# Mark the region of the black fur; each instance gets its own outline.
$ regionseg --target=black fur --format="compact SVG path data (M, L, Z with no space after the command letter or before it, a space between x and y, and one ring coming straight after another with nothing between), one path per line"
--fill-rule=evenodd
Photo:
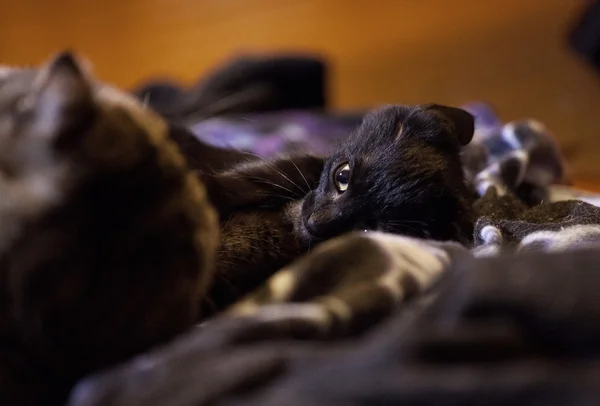
M203 306L205 317L229 305L258 286L279 269L308 251L311 243L300 238L295 232L295 224L298 217L293 210L309 191L316 187L323 165L323 158L308 155L282 158L265 161L250 155L250 159L225 171L197 170L207 190L209 198L219 213L221 228L220 246L218 251L215 277L211 290L206 298L207 306ZM237 152L233 151L227 159L235 159Z
M307 195L302 205L301 219L297 224L297 232L306 240L313 242L324 240L352 230L377 230L440 240L453 240L465 243L470 242L473 224L471 195L465 183L459 154L460 148L471 140L474 129L473 117L465 111L457 108L435 105L412 106L387 106L371 112L366 115L362 124L338 150L325 163L318 187ZM335 177L346 162L350 168L350 176L347 190L341 192L336 188Z
M197 84L186 90L169 81L155 81L147 83L133 92L137 97L169 120L188 123L215 116L252 113L292 109L321 109L326 105L325 90L326 66L319 58L308 55L295 55L290 54L273 56L245 55L227 62L208 74Z
M420 237L469 243L472 237L473 222L472 209L473 197L466 186L459 154L460 148L471 140L474 128L473 116L463 110L447 106L425 105L421 106L385 106L366 115L361 126L327 159L307 155L277 158L267 161L236 151L218 150L197 141L192 148L179 144L206 186L210 199L220 213L222 234L215 282L208 298L212 311L221 309L255 288L270 275L320 242L353 230L377 230ZM352 168L348 190L341 194L334 185L335 169L346 161ZM240 162L229 169L213 170L216 156L226 162ZM207 156L207 161L198 157Z

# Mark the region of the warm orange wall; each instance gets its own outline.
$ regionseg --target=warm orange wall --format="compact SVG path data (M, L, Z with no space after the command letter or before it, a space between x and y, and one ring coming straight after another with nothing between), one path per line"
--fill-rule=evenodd
M578 175L600 177L600 84L595 74L566 48L566 31L584 2L567 0L196 0L0 0L0 60L5 63L36 63L58 49L71 47L82 52L93 61L100 76L121 86L131 86L154 74L170 74L185 80L193 80L203 71L235 52L246 50L276 50L301 49L321 52L332 61L331 92L335 105L341 107L366 106L383 102L401 102L410 103L432 101L456 104L475 99L491 99L506 119L532 115L547 123L572 156L573 165Z

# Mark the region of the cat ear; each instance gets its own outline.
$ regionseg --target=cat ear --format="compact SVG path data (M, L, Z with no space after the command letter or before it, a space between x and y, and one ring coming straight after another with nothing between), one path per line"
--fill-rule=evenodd
M81 64L71 52L62 52L56 56L41 69L34 81L31 92L25 100L24 108L33 108L35 124L43 134L52 134L61 129L66 125L71 122L92 105L92 84Z
M433 111L444 119L444 120L449 126L450 132L456 136L457 140L461 146L467 145L471 140L473 138L475 127L474 117L470 113L463 109L454 107L434 104L426 105L427 110Z

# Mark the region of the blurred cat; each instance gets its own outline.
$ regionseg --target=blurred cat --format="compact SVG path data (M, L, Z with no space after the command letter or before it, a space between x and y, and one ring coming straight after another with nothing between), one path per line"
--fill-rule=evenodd
M105 367L171 338L192 325L198 319L198 298L205 294L212 276L219 233L216 213L208 201L204 188L168 136L168 127L163 120L123 93L92 81L72 54L64 52L39 69L3 69L0 73L0 272L0 405L61 404L73 383L89 371Z

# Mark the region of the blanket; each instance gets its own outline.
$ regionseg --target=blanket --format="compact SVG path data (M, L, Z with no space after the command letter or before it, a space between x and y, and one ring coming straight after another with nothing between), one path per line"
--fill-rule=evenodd
M503 123L486 104L474 103L464 106L476 116L475 138L463 152L465 177L479 198L474 206L477 215L473 246L388 235L375 232L347 235L325 242L269 279L264 285L225 313L198 326L163 347L81 381L73 391L69 406L129 405L367 405L378 404L437 405L583 405L600 404L600 345L600 274L596 268L600 261L600 198L560 184L568 182L568 170L549 130L533 119ZM302 110L211 117L189 124L199 138L211 143L244 149L265 157L300 149L325 154L361 120L361 112L343 115Z
M592 248L600 244L600 208L580 200L573 200L578 191L560 186L560 193L552 190L565 176L567 170L551 135L543 125L530 119L502 124L485 104L466 105L477 117L476 137L465 152L465 174L481 197L475 205L478 214L473 247L399 237L390 243L386 236L356 236L354 241L343 240L335 247L326 245L320 254L322 266L300 262L286 270L295 274L294 293L320 282L323 291L300 304L294 300L267 300L263 291L241 301L236 308L254 308L254 312L230 313L200 326L168 345L80 383L73 393L70 405L264 405L457 404L596 404L600 399L600 364L596 357L600 332L600 303L597 299L600 275L595 269L600 260L600 252ZM340 258L360 262L362 246L374 240L391 245L398 259L393 268L396 276L417 275L416 282L427 287L411 298L404 284L397 285L408 293L390 309L377 302L377 291L361 290L372 300L350 301L352 322L346 323L343 332L334 326L340 319L309 306L323 297L344 297L340 288L353 275L336 275L336 281L325 283L328 272L339 272ZM309 140L313 130L300 131L301 125L289 119L294 116L309 127L325 116L291 113L278 116L288 126L296 125L296 139L283 138L275 149L264 129L278 130L274 115L264 116L269 125L251 127L256 131L249 135L248 124L261 121L229 120L228 125L245 127L236 143L265 156L301 147L327 148ZM349 117L333 117L329 128L353 123ZM195 129L202 136L201 128L210 128L215 122L201 122ZM274 275L279 284L286 276ZM202 139L211 140L209 131Z

